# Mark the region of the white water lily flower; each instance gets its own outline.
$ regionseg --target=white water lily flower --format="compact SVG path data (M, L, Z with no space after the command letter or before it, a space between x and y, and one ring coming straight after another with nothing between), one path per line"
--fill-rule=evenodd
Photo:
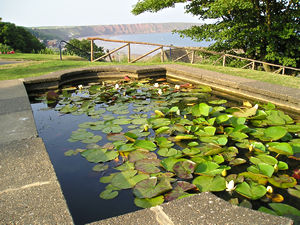
M272 192L273 194L273 190L272 186L267 186L267 192L271 194Z
M78 85L78 89L80 90L83 89L83 85L79 84L81 85Z
M119 84L115 84L115 89L119 89Z
M158 88L159 86L158 82L157 84L156 82L154 85L155 88Z
M257 104L253 107L256 109L258 109L258 104Z
M178 90L180 89L180 85L175 85L175 87L174 88Z
M176 112L176 113L179 117L180 114L180 112L179 108Z
M158 95L162 95L162 93L163 93L161 89L158 89Z
M234 190L236 187L235 185L234 187L234 180L232 180L229 182L226 181L226 191L230 192Z

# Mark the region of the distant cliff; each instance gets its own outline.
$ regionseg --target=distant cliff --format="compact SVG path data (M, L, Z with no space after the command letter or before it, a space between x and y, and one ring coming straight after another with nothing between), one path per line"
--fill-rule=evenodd
M157 33L161 33L170 32L174 30L180 30L185 29L193 25L200 25L202 24L182 23L143 23L141 24L129 24L107 25L80 26L60 27L37 27L29 28L30 31L41 40L49 40L53 39L62 40L68 40L72 38L86 37L99 36L103 36L129 34L136 34Z

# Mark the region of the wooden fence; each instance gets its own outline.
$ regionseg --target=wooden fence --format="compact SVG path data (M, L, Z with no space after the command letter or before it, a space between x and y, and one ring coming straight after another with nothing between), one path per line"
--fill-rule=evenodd
M118 51L123 48L127 47L128 51L127 57L128 59L128 63L133 63L155 52L156 51L160 50L161 54L161 62L164 62L165 55L164 48L169 48L170 54L172 49L181 49L186 52L174 59L170 59L174 62L181 60L182 58L190 56L189 59L190 63L195 63L195 57L197 52L215 55L221 56L213 63L215 64L222 60L222 64L225 68L227 58L233 58L250 62L240 68L250 68L254 71L257 67L257 65L265 65L274 67L279 68L273 72L278 73L286 74L286 69L294 71L299 72L300 70L299 68L289 67L285 66L261 61L242 57L224 53L218 52L210 51L205 48L199 47L179 47L171 45L166 45L143 42L116 40L94 37L86 38L91 41L91 58L90 56L92 62L98 61L107 57L111 57L111 53L112 54ZM105 41L108 42L122 43L125 44L108 52L104 55L98 58L94 59L94 55L93 46L95 40ZM132 44L151 46L155 46L156 48L132 60L131 49Z

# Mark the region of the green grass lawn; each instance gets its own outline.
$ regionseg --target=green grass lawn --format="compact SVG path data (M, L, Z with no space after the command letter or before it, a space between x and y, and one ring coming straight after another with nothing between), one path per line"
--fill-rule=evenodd
M22 61L22 63L0 65L0 80L16 79L21 78L29 77L38 76L52 72L62 70L81 67L87 67L92 66L103 65L128 64L126 63L96 62L92 63L75 56L63 56L63 61L60 61L59 55L33 54L13 54L9 55L0 55L0 60L5 61L11 60L14 61ZM266 72L244 69L228 67L216 66L205 64L197 64L179 63L184 65L196 67L204 69L223 73L252 79L281 85L300 89L300 78ZM163 64L156 61L151 62L138 62L133 65L159 65Z

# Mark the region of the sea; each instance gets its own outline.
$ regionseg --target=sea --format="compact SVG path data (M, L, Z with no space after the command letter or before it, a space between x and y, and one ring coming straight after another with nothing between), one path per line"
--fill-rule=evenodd
M199 42L194 41L186 37L182 38L178 33L160 33L138 34L131 34L111 36L101 36L101 38L116 40L130 41L143 42L158 44L167 45L171 45L179 47L207 47L214 42L203 41ZM131 53L137 55L141 55L146 53L156 48L156 46L151 46L136 44L131 44ZM112 50L116 48L120 47L125 44L123 43L109 42L96 40L95 43L99 46L104 47L105 50ZM128 48L126 47L122 49L116 54L127 54ZM164 50L166 50L170 47L165 47ZM160 53L158 51L153 53L154 54Z

